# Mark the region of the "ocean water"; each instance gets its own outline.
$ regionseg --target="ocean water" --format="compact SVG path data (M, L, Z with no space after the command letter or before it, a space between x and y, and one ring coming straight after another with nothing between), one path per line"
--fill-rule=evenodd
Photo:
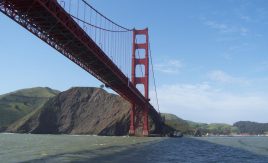
M179 138L152 138L130 137L81 136L75 135L42 135L20 134L0 134L0 162L66 162L115 163L158 163L166 163L175 162L173 163L186 162L231 162L268 163L268 137L211 137L193 138L189 137Z

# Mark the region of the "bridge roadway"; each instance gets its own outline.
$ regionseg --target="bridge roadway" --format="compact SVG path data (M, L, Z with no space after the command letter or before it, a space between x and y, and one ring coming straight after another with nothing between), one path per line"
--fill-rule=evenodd
M155 122L160 121L160 116L154 108L145 98L141 93L129 80L113 62L72 18L60 5L56 0L0 0L0 11L22 26L52 47L71 60L92 75L104 83L120 95L130 102L145 108L144 105L149 105L149 113ZM69 72L61 72L67 74Z

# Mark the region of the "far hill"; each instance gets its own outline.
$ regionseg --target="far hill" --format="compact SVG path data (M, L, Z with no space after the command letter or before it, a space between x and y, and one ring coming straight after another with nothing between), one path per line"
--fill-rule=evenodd
M236 126L239 130L241 134L251 134L255 135L260 134L268 133L268 123L261 123L246 121L240 121L235 123L234 122L234 126Z
M12 123L31 112L36 109L40 108L49 98L53 97L59 93L59 91L55 90L45 87L38 87L34 88L24 89L13 92L6 94L0 96L0 132L2 128L2 130Z
M203 135L207 134L218 135L228 135L233 134L238 132L238 129L235 127L231 125L222 123L210 123L212 124L207 124L197 128L198 129L200 130Z
M241 121L237 122L232 125L221 123L214 123L208 124L204 123L200 123L184 120L172 114L162 114L162 116L165 120L165 123L170 127L185 134L200 136L207 135L233 135L238 134L255 135L259 135L268 134L268 123L261 123L246 121Z
M198 132L198 135L206 135L208 132L208 134L219 135L228 135L232 133L237 133L238 131L237 127L228 124L220 123L214 123L208 124L204 123L200 123L184 120L176 116L177 115L163 113L162 116L165 120L165 124L172 128L185 134L193 135Z

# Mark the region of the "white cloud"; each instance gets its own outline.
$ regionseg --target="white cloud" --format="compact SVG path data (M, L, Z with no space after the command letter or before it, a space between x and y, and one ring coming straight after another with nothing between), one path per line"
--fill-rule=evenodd
M218 82L229 84L248 84L251 83L247 80L243 78L239 77L235 77L230 75L223 71L219 70L214 70L210 72L209 73L208 75L211 80Z
M207 26L213 29L215 29L222 33L237 33L243 36L245 36L249 33L249 29L245 27L233 25L225 24L226 23L221 23L214 21L209 20L205 20L204 23Z
M209 122L207 123L216 122L232 123L240 120L248 120L264 122L267 121L268 107L268 95L256 94L234 94L229 92L225 92L221 90L214 88L207 84L198 84L194 85L184 84L177 84L175 85L165 85L159 88L158 92L160 107L160 112L166 112L175 114L185 119L202 122ZM156 102L152 100L153 104Z
M247 22L250 22L252 20L249 16L245 15L241 15L240 18L241 19Z
M264 72L268 71L268 61L263 61L258 64L257 65L255 69L255 71L260 72Z
M217 23L213 21L206 21L205 24L206 25L214 29L220 30L222 32L229 32L231 29L225 24L223 24Z
M166 60L168 61L164 61L155 65L155 70L163 73L171 74L178 73L183 66L182 62L178 60Z

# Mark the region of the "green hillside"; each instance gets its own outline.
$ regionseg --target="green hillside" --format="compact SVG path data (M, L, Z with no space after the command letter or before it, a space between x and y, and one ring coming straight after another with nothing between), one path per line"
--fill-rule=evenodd
M232 125L221 123L213 123L209 124L199 127L199 130L200 128L203 134L209 133L207 134L222 135L228 135L232 133L237 133L238 131L237 127L232 126Z
M234 123L233 127L234 126L236 126L239 130L240 133L245 134L250 134L255 135L268 133L268 123L261 123L246 121L241 121Z
M166 125L174 129L183 133L190 133L194 132L191 130L193 130L186 121L180 118L175 115L166 113L162 113L161 116L164 118L165 122Z
M204 135L208 134L219 135L228 135L232 133L238 133L238 128L234 126L228 124L218 123L214 123L208 124L204 123L200 123L184 120L180 118L175 115L171 114L165 114L165 113L161 115L165 120L165 124L172 128L185 134L194 135L198 132L199 134Z
M6 127L10 124L29 113L36 109L40 108L49 98L54 96L60 92L46 87L45 88L41 87L35 87L37 88L24 89L16 91L11 93L5 94L0 96L0 130Z

